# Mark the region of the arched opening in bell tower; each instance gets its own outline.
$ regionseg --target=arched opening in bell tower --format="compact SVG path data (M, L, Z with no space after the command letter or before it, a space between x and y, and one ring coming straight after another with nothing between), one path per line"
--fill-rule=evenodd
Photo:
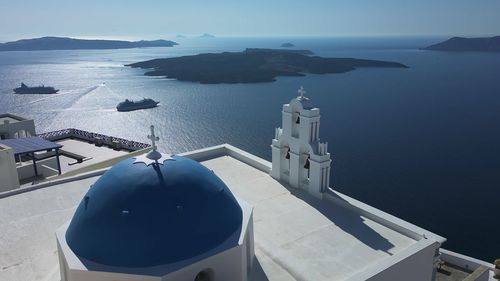
M281 165L282 169L281 173L287 176L288 177L290 173L290 147L287 145L285 145L283 149L285 152L282 156L281 163L282 161L283 165Z
M310 178L310 156L308 153L304 166L303 167L306 171L307 169L307 180L311 179Z
M297 138L299 138L300 126L300 111L296 110L295 109L292 113L292 137Z
M309 186L310 180L310 155L309 151L305 150L302 150L300 154L299 161L299 168L297 172L299 173L299 180L300 186L306 188Z

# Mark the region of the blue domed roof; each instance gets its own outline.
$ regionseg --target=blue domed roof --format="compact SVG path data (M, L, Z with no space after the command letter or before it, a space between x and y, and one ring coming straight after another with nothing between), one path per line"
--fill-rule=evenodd
M66 232L66 241L75 254L88 260L101 264L120 267L146 267L169 264L196 257L210 251L221 251L237 245L242 226L242 209L226 185L211 171L197 162L184 157L174 156L170 160L147 166L143 163L134 163L134 158L128 159L117 164L99 178L82 200Z

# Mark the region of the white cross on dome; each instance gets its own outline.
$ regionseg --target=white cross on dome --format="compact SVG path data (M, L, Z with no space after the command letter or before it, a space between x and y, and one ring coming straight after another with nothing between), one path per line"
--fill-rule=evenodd
M160 139L159 137L155 135L154 126L152 125L150 126L151 134L146 137L150 140L151 140L152 144L152 150L148 153L145 155L141 155L134 158L137 159L133 162L136 163L143 163L147 165L148 166L152 164L163 164L164 161L169 160L175 160L168 154L163 154L157 151L157 149L156 142Z

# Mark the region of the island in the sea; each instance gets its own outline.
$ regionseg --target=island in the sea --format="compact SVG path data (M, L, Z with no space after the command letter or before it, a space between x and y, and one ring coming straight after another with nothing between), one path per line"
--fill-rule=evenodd
M445 51L466 52L470 51L481 52L500 52L500 36L493 37L471 38L458 37L454 37L442 42L423 48L422 49L426 50Z
M183 81L189 81L209 84L224 83L244 83L267 82L275 81L277 76L303 76L307 73L315 74L340 73L351 71L357 68L366 67L407 68L404 64L394 62L348 58L327 58L316 56L311 56L296 52L301 50L250 49L240 52L211 53L169 58L155 59L126 65L136 68L152 69L144 74L150 76L162 76Z
M293 44L289 42L281 44L281 47L284 48L289 48L294 47L294 44Z
M215 36L211 34L207 33L205 33L199 36L201 38L215 38Z
M63 37L41 37L43 38L24 39L16 41L4 43L0 43L0 51L23 51L46 50L67 50L90 49L124 49L131 48L154 47L171 47L177 45L177 43L169 40L137 41L106 40L95 40L79 39Z

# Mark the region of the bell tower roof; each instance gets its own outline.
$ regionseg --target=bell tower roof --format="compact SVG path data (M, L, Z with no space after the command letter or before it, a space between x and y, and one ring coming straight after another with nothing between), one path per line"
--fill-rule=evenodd
M293 105L294 103L298 103L301 105L302 109L306 109L309 110L313 108L312 104L310 100L310 99L305 96L306 92L303 86L301 86L297 91L299 95L290 102L290 105Z

